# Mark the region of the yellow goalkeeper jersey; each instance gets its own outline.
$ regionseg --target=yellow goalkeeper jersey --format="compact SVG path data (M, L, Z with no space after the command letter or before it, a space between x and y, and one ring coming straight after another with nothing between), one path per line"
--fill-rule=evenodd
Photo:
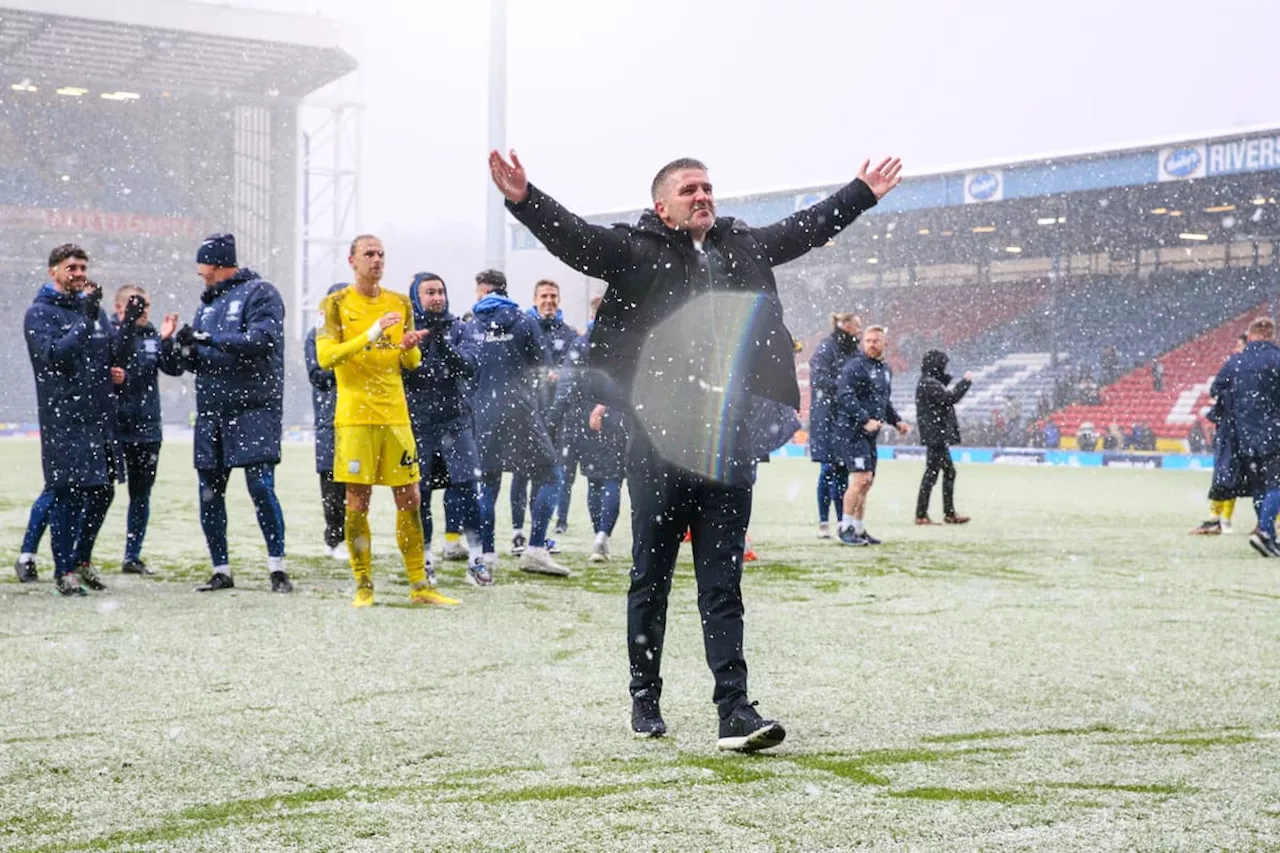
M321 304L316 341L317 360L322 368L334 370L337 387L337 399L334 427L370 425L408 425L410 421L401 375L402 369L413 369L421 365L421 353L417 346L403 352L400 347L404 333L413 329L413 311L408 295L383 290L374 298L364 296L352 285L325 297ZM368 337L369 329L388 312L400 313L401 322L390 327L372 342Z

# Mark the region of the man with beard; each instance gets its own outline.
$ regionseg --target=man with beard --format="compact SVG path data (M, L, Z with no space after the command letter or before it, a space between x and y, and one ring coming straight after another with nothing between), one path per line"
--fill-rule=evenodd
M844 496L844 518L840 524L838 540L845 545L856 546L878 545L881 541L867 533L864 522L867 497L874 483L877 466L877 437L884 425L891 424L904 435L911 427L897 415L891 401L891 371L884 361L886 330L881 326L872 326L866 330L862 343L862 354L849 362L842 371L837 391L839 451L841 460L853 476Z
M114 484L124 468L115 431L114 386L123 381L123 370L112 363L117 360L108 315L101 308L101 289L87 280L88 254L75 244L64 244L51 251L48 265L49 281L39 292L24 317L24 333L36 383L42 462L46 490L53 492L48 515L55 570L55 586L62 596L87 596L85 586L98 592L106 589L91 561L92 548L114 496Z
M819 344L809 362L810 408L809 449L811 460L821 464L817 488L819 516L819 538L830 539L829 510L834 507L837 524L843 519L842 499L848 485L848 471L834 454L835 404L839 378L846 363L858 355L858 338L862 323L860 316L850 312L831 314L832 333Z
M959 423L954 408L972 386L973 373L966 373L953 389L948 389L952 378L946 371L948 356L940 350L930 350L923 355L921 376L916 389L917 417L920 439L926 448L926 469L919 489L915 521L918 526L932 524L928 511L931 495L939 473L943 474L943 498L944 522L948 524L965 524L971 520L956 513L954 501L956 470L950 455L950 446L960 441Z
M238 267L234 235L214 233L197 250L197 271L205 286L193 323L177 328L177 315L167 316L162 331L162 360L168 373L193 372L196 376L196 416L193 458L199 481L200 519L213 566L211 579L196 589L204 593L234 588L229 556L225 494L232 469L243 468L246 484L267 549L267 568L272 592L291 593L294 587L285 569L285 522L275 489L275 467L280 461L284 374L284 303L277 289L251 269ZM177 330L167 337L163 332L173 327Z
M479 540L478 463L470 401L470 380L476 372L478 352L463 323L450 313L446 285L438 275L423 271L415 276L409 292L416 327L426 333L418 345L422 353L421 366L402 374L421 470L419 485L427 579L434 587L436 579L432 550L433 526L430 494L436 488L453 489L457 497L461 526L471 554L465 577L472 586L492 586L492 568L484 562Z
M420 366L422 358L418 345L428 332L415 330L409 297L386 290L381 284L386 256L380 238L364 233L352 239L348 261L354 273L354 283L322 300L323 327L316 336L318 366L335 371L337 402L334 419L335 439L334 480L346 484L345 534L356 588L351 607L364 608L374 605L369 511L374 485L390 487L396 506L395 535L410 585L409 603L450 605L459 603L437 592L426 579L423 532L420 513L419 466L402 374Z
M646 738L667 733L659 706L667 604L677 555L685 530L691 531L706 658L714 676L720 749L751 751L777 746L786 735L781 723L761 717L748 697L743 639L742 562L756 461L747 426L753 394L799 408L792 336L784 325L772 268L827 242L899 183L900 161L887 159L872 170L867 162L856 179L829 198L772 225L756 229L730 218L716 218L713 189L705 164L687 157L660 168L651 185L652 208L635 225L593 226L532 185L514 151L509 162L493 150L489 169L512 214L562 262L608 284L593 326L587 363L594 399L630 408L635 428L628 451L626 472L632 509L633 557L627 626L631 676L632 732ZM662 417L694 412L675 433L661 431ZM716 308L735 309L718 325Z

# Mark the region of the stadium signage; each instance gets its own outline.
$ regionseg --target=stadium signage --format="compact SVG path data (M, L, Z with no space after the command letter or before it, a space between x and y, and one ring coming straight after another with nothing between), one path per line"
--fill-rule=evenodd
M0 228L20 229L87 234L141 235L165 237L195 237L199 232L197 220L184 217L149 216L133 214L96 211L17 207L0 207Z
M965 203L977 203L1002 200L1003 194L1003 175L1000 169L975 173L970 173L965 176Z
M1162 148L1158 153L1158 181L1183 180L1205 176L1206 153L1204 145L1193 145Z
M1208 146L1208 175L1218 175L1280 169L1280 137L1272 135L1214 143Z

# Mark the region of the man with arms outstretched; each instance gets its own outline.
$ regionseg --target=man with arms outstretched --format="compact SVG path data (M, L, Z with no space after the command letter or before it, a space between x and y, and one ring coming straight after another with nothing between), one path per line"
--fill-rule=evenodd
M706 656L715 679L713 699L719 710L719 748L746 751L775 747L786 735L781 723L760 717L748 698L740 582L755 463L747 422L752 394L799 407L792 337L784 326L772 268L824 244L899 183L900 161L887 159L872 171L866 163L856 179L826 200L768 227L752 228L731 218L716 218L713 189L704 164L684 158L661 168L651 184L653 206L635 226L600 227L588 224L532 185L514 152L509 163L496 151L490 153L490 173L512 212L559 260L608 284L591 333L587 367L595 399L631 408L637 425L629 447L626 471L632 508L633 560L628 608L633 733L650 738L667 732L659 707L667 601L679 545L687 528L691 531ZM655 429L656 407L635 399L636 384L674 375L679 382L688 374L690 389L707 389L699 402L723 401L722 414L686 437L690 448L710 448L708 473L668 461L679 451L669 445L660 453L654 441L674 438ZM690 340L681 352L645 350L646 340L695 301L731 303L734 292L752 301L749 334L725 334L714 328L705 330L712 342Z

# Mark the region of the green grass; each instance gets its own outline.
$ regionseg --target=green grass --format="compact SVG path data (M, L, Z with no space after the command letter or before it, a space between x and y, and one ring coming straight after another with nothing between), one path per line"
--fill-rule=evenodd
M0 850L597 850L1090 849L1269 849L1280 847L1274 780L1280 777L1275 669L1280 650L1275 567L1255 557L1241 537L1187 537L1204 510L1205 474L961 467L959 507L976 520L964 528L918 528L910 524L919 464L887 463L872 494L867 525L886 545L854 550L816 539L812 464L785 460L761 467L751 538L762 559L743 574L752 698L789 727L780 748L754 757L719 753L688 548L674 578L664 663L667 739L635 742L627 730L625 615L629 544L625 505L609 564L592 565L582 487L562 547L575 576L561 580L520 575L507 557L491 590L465 586L459 563L443 563L443 588L464 602L451 611L407 607L388 494L374 498L375 575L381 607L352 612L348 569L321 555L318 497L308 448L290 446L278 474L297 595L269 595L261 540L238 475L229 491L235 592L204 597L190 589L208 574L187 445L165 449L145 554L158 579L118 576L125 492L121 489L96 552L112 590L75 602L52 595L46 549L40 585L22 586L8 573L0 582ZM36 444L0 441L0 534L15 546L40 477ZM505 494L498 529L507 531Z

